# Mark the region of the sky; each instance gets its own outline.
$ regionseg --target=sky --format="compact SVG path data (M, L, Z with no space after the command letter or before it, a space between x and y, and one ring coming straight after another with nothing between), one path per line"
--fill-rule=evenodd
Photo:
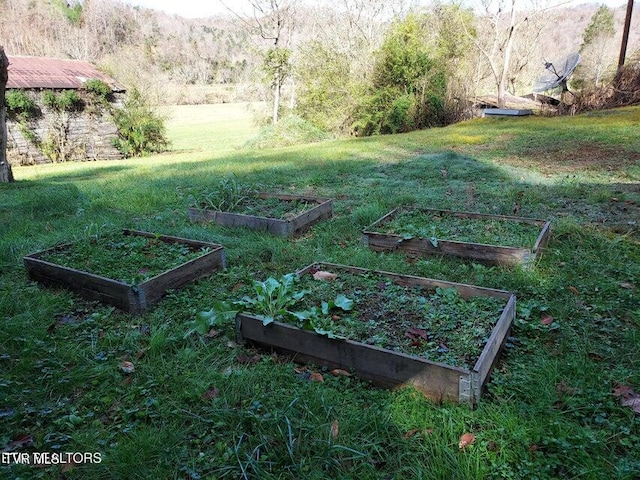
M175 14L190 18L201 18L228 12L225 8L222 1L218 0L123 0L125 3L158 10L162 10L170 14ZM627 0L572 0L571 5L577 5L586 3L605 4L611 7L615 7L627 4ZM246 0L223 0L226 5L236 8L242 5L246 6Z

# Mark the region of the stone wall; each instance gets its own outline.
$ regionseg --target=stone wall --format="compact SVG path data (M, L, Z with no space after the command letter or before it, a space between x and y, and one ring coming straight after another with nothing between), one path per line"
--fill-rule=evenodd
M37 102L41 113L37 118L29 120L26 125L21 125L16 118L7 117L7 159L11 165L30 165L54 162L43 153L42 144L54 138L58 141L67 157L66 161L85 161L122 159L122 155L112 144L117 135L117 130L112 117L107 108L99 106L91 106L78 111L58 113L53 111ZM111 106L115 108L121 107L124 100L124 93L114 93L114 101ZM36 94L34 98L40 97Z

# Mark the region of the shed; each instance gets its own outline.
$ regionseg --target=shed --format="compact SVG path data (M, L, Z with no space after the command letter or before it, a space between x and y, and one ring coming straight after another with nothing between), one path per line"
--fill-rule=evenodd
M8 108L7 123L7 158L12 165L20 165L74 160L78 161L120 159L122 155L113 144L118 135L111 111L115 108L120 108L124 99L125 89L112 78L86 61L48 58L44 57L9 56L7 95L12 95L11 91L19 91L32 100L35 106L29 115L20 115ZM89 80L100 80L111 88L108 105L92 102L85 83ZM72 110L51 107L51 99L68 91L75 91L80 101Z

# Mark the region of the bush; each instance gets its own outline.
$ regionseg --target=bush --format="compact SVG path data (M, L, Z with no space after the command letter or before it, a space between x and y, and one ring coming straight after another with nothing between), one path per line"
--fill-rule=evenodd
M20 120L25 121L34 116L37 111L37 106L34 100L25 92L21 90L15 90L11 89L6 91L5 96L5 102L8 113L16 115Z
M339 133L350 123L349 119L352 114L362 77L354 78L352 70L351 61L345 53L329 46L324 46L318 41L311 41L304 45L301 51L300 58L296 65L297 69L298 86L295 112L321 130Z
M251 148L268 148L288 146L298 144L317 142L331 138L331 135L319 129L307 121L295 115L287 115L280 120L277 124L273 124L263 127L257 136L246 143L244 147Z
M443 65L436 60L437 52L431 48L425 40L429 34L421 17L410 15L405 19L392 25L380 50L377 54L373 74L373 81L368 95L363 98L355 112L352 127L353 133L357 135L388 134L403 132L444 124L444 109L446 98L446 77Z
M43 104L51 109L59 112L66 111L71 111L79 109L83 103L77 91L73 90L64 90L57 94L51 90L45 90L42 94L42 98Z
M84 87L89 94L94 99L95 103L106 105L109 103L112 92L111 87L105 82L101 80L97 79L90 79L84 82Z
M116 147L125 157L140 156L166 151L170 144L166 136L165 119L153 112L150 106L137 89L133 89L129 94L123 108L114 110L113 115L118 131L118 137L114 142Z

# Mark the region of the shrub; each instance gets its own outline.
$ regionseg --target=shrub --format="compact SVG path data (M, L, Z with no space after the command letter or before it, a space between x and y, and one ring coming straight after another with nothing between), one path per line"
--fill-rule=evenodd
M129 94L123 108L114 110L113 115L118 131L118 138L114 140L115 145L125 157L140 156L166 151L170 143L166 137L165 119L153 112L150 105L135 87Z
M42 98L43 104L51 109L59 112L66 111L71 111L79 109L82 105L82 100L76 90L64 90L58 94L51 90L45 90L42 94Z
M304 45L301 51L299 60L296 64L296 73L298 84L295 112L302 117L320 129L336 133L340 133L348 123L354 107L362 79L353 75L351 61L348 56L337 48L323 45L320 41L311 41Z
M355 112L352 126L353 134L364 135L397 133L444 124L444 108L446 97L446 76L444 67L436 58L438 52L425 41L429 34L421 16L410 15L405 19L392 25L380 50L377 54L373 72L373 81L368 95L363 98Z
M6 91L5 98L5 102L8 113L16 115L21 121L25 121L34 116L37 111L37 106L34 100L25 92L21 90L15 90L11 89Z
M109 103L112 92L111 87L105 82L101 80L97 79L90 79L84 82L84 87L86 90L96 103L106 105Z
M295 115L287 115L276 124L267 125L261 129L258 135L246 143L244 147L251 148L268 148L288 146L297 144L317 142L331 138L331 135L319 129L307 121Z

